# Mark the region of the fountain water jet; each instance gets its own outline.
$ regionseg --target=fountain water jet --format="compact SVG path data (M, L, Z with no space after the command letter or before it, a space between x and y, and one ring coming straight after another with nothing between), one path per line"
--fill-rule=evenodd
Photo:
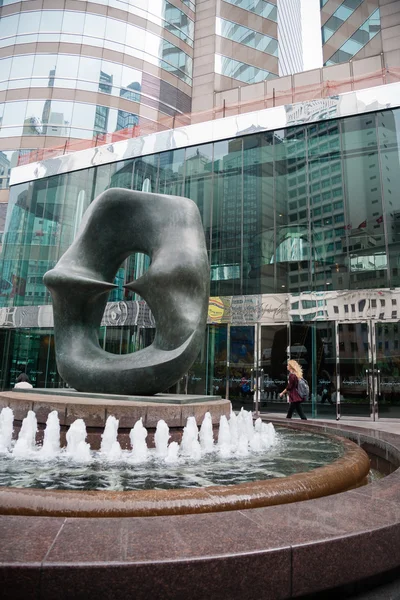
M37 421L35 413L29 409L27 416L23 420L20 432L19 433L17 441L12 452L13 456L17 458L28 458L34 451L36 441L37 425Z
M42 448L39 450L39 454L40 458L47 459L51 459L58 455L61 449L60 446L60 423L58 415L58 412L55 410L48 415Z
M113 448L115 445L117 443L119 447L119 450L121 450L119 442L117 442L117 438L119 422L115 417L110 415L107 419L104 431L101 437L102 439L100 448L100 452L106 456L110 456L111 451L113 455L118 454L118 448Z
M148 450L146 442L147 434L147 429L143 425L142 416L135 424L130 433L130 437L132 448L131 458L130 458L132 462L137 463L145 462L148 457Z
M204 417L203 421L201 425L199 434L201 447L202 452L206 454L214 451L214 446L213 431L211 415L208 411Z
M156 456L164 458L168 456L168 441L170 437L169 431L169 427L165 421L161 419L158 421L154 438L156 451Z
M168 464L176 464L179 460L178 456L179 450L179 445L177 442L173 441L168 447L168 451L167 456L165 459L165 463Z
M91 462L90 445L85 442L87 436L86 427L83 419L77 419L71 425L66 435L67 445L66 450L66 454L70 456L74 460L80 462Z
M195 417L191 416L187 418L187 423L183 430L181 445L181 449L180 450L182 455L190 456L192 453L193 443L198 441L198 437L199 433Z
M0 413L0 453L8 453L11 447L13 428L13 421L14 417L12 409L8 407L4 407Z

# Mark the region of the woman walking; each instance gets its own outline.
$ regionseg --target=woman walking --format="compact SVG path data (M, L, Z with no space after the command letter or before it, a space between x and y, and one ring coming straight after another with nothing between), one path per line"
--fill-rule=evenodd
M288 360L287 369L289 371L289 375L287 387L278 395L281 397L287 393L288 395L289 407L286 418L292 418L293 412L296 410L301 419L307 420L301 405L302 399L298 391L298 381L302 378L303 374L301 365L296 360Z

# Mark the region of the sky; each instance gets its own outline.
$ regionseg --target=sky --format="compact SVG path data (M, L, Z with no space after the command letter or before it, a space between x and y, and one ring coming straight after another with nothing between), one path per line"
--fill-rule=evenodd
M320 18L320 4L319 0L298 0L301 1L301 6L303 30L303 49L304 71L316 68L322 67L321 29Z

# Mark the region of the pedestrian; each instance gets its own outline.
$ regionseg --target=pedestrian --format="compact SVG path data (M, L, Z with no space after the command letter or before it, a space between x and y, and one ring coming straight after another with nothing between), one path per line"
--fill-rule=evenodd
M19 389L29 389L33 388L32 384L30 383L29 378L26 373L21 373L18 377L14 386L14 388Z
M302 399L298 391L298 385L299 379L301 379L303 375L302 367L296 360L289 360L287 364L287 369L289 373L288 382L287 387L278 395L281 397L287 393L288 397L289 407L286 418L292 418L293 412L296 410L302 420L307 420L301 405Z

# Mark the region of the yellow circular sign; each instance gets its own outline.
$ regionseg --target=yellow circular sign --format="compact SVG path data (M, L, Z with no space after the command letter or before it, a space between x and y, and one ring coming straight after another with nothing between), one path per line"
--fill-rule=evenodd
M209 305L208 314L210 319L214 322L220 322L224 314L225 307L223 301L218 297L211 297L209 300Z

